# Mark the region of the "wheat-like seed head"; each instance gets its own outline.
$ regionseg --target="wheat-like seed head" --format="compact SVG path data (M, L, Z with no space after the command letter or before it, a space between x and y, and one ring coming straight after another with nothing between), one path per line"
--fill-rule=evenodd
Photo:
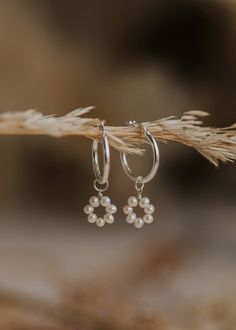
M201 111L188 111L180 118L172 116L149 122L142 123L158 141L174 141L191 147L196 150L216 166L222 161L224 162L236 160L236 124L223 128L202 127L202 118L209 114ZM29 110L21 112L7 112L0 114L0 135L47 135L56 137L60 137L72 135L79 136L84 136L91 139L101 139L101 132L99 126L100 120L96 118L85 118L81 116L91 111L93 107L77 109L63 116L58 117L55 115L44 115L35 110ZM142 154L142 150L138 147L140 143L145 142L138 127L121 126L123 127L104 126L108 136L110 145L117 150L133 154Z

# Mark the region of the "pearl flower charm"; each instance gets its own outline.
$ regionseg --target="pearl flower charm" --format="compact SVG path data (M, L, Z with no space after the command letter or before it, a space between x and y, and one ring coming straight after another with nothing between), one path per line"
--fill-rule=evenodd
M91 196L89 200L89 204L84 207L84 213L88 215L87 219L89 223L96 223L96 224L99 228L103 227L106 223L111 224L114 222L114 218L113 213L114 215L117 211L117 207L115 205L111 204L111 199L107 196L100 196L102 197L95 196ZM102 217L98 217L95 212L95 208L97 208L100 206L104 208L105 208L106 214Z
M139 198L139 199L133 196L132 196L128 198L128 204L123 207L123 211L126 216L126 222L129 224L133 224L137 228L142 228L145 223L150 225L153 221L153 214L155 209L153 205L150 202L149 198L145 197ZM138 218L135 212L134 213L134 208L136 207L138 206L142 209L144 209L144 214L143 218L139 217Z

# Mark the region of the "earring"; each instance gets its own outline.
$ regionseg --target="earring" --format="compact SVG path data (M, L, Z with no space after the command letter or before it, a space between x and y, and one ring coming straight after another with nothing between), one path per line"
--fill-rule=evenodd
M144 188L144 184L150 181L154 177L157 172L160 163L158 146L156 141L152 135L146 127L142 124L138 122L134 121L130 121L129 124L130 125L141 128L143 134L147 139L152 148L153 158L153 164L151 170L147 176L145 177L140 176L136 177L133 173L128 164L127 158L127 154L124 152L120 154L121 158L121 162L124 170L128 177L130 177L135 183L135 188L137 192L137 197L131 195L128 199L128 204L123 207L124 214L126 215L126 222L130 224L134 224L135 228L141 228L145 223L149 224L153 222L153 215L155 208L150 202L149 197L143 197L142 194ZM133 209L138 206L144 210L144 214L143 218L137 216Z
M101 144L102 142L103 158L103 173L101 174L98 157L98 140L93 140L92 149L92 161L93 169L95 177L94 184L94 189L98 192L97 196L91 196L89 200L89 204L84 207L84 213L88 215L87 219L89 223L96 223L98 227L103 227L106 223L111 224L114 222L114 218L113 214L117 213L117 207L113 204L111 204L111 200L109 196L104 196L103 193L108 189L109 185L108 181L110 169L110 150L107 135L106 135L103 122L101 122L100 127L102 131L102 139ZM100 206L105 207L105 215L102 217L98 217L94 210Z

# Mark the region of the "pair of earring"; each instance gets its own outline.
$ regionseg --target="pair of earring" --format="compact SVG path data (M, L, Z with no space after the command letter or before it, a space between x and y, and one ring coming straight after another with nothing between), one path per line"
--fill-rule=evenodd
M141 123L134 121L129 121L130 126L140 127L143 135L145 136L152 148L153 162L150 172L145 177L141 176L136 177L133 173L129 166L126 153L122 152L120 155L122 166L127 176L135 182L135 189L137 193L137 196L130 196L128 199L128 203L123 208L127 224L133 224L137 228L141 228L145 223L149 224L153 222L153 215L155 208L150 202L149 197L143 197L142 192L146 183L153 179L157 172L159 165L159 149L156 141L147 128ZM93 140L92 149L92 161L95 178L94 183L94 188L97 192L97 196L91 196L89 200L89 204L84 207L84 212L87 216L88 223L96 223L98 227L103 227L106 223L111 224L114 222L114 215L117 211L117 207L112 203L110 197L106 196L103 193L109 188L110 158L110 151L108 139L104 126L104 122L101 122L100 127L102 133L102 137L101 141L102 145L104 166L103 167L103 172L101 175L98 156L98 140ZM105 207L105 213L103 217L98 217L94 210L100 206ZM134 210L138 205L144 212L143 218L138 217Z

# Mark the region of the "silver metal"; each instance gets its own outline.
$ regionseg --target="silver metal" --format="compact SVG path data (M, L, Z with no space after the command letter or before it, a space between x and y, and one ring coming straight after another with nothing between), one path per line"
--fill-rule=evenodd
M104 122L101 122L100 127L102 131L102 137L101 141L103 153L103 173L101 173L100 166L99 167L98 147L99 143L97 139L93 140L92 149L92 162L93 166L94 174L99 184L104 184L108 181L110 169L110 151L108 139L104 128Z
M122 165L125 172L132 180L136 182L136 186L138 184L144 184L150 181L156 174L159 167L160 162L159 149L157 143L155 139L147 128L141 123L135 121L131 121L127 123L132 126L140 127L142 131L142 132L145 136L150 144L152 148L153 158L153 162L152 167L149 173L145 177L139 176L138 177L134 175L128 164L127 155L128 154L124 152L120 154L121 160Z
M140 176L136 179L135 184L135 188L138 193L142 193L144 186L144 182L142 182L142 177Z
M96 178L94 181L94 189L99 192L99 193L104 192L108 189L109 185L109 184L108 180L103 183L99 182L98 178L97 180ZM97 186L100 185L100 187ZM101 186L104 185L104 187Z
M138 199L139 201L142 197L142 193L144 188L144 183L142 181L142 177L140 176L138 177L137 178L135 182L135 188L138 194Z

